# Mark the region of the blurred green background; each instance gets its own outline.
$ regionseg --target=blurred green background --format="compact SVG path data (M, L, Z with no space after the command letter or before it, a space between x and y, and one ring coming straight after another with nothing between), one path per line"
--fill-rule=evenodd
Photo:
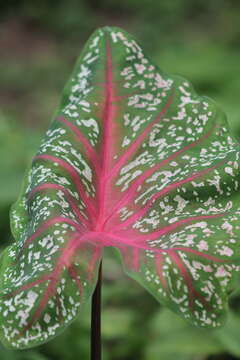
M184 76L191 80L198 92L214 98L227 113L230 124L236 137L240 137L240 25L240 2L232 0L86 0L43 0L39 1L23 0L0 1L0 189L0 223L1 245L4 246L12 240L9 228L9 207L16 199L24 171L32 156L36 151L41 137L46 129L60 98L60 94L85 41L95 28L105 25L118 25L136 35L155 62L166 71ZM193 328L161 306L149 295L134 282L130 280L123 274L120 266L111 253L107 253L104 262L103 319L104 360L221 360L240 359L240 292L235 293L230 300L231 312L226 326L216 331L205 331ZM82 316L59 337L45 345L29 351L10 351L0 347L0 360L89 360L89 332L90 306Z

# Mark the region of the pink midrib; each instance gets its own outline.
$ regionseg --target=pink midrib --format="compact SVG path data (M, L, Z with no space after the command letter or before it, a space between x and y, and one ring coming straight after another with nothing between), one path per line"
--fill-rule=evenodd
M120 158L115 165L111 168L111 161L113 154L113 147L112 143L113 131L113 121L115 116L116 106L112 102L118 100L114 90L113 72L113 68L110 45L108 41L106 43L106 70L105 93L105 102L103 114L103 135L102 158L102 164L98 179L97 193L98 202L99 206L98 211L98 217L96 222L95 231L104 231L106 223L109 213L107 207L107 195L111 187L110 182L113 177L117 175L123 165L137 149L149 132L153 125L157 123L167 111L173 100L174 92L173 90L165 106L150 124L145 129L141 135L135 140L129 148Z
M110 169L112 152L112 143L111 138L112 132L113 122L115 111L113 103L114 96L113 79L113 74L111 53L110 46L109 42L107 40L106 47L106 59L107 57L106 69L105 97L106 98L104 107L103 112L103 135L102 158L102 164L101 171L99 176L98 189L98 202L99 206L98 217L96 222L95 231L102 231L105 218L106 214L106 209L107 201L106 197L107 193L106 179Z

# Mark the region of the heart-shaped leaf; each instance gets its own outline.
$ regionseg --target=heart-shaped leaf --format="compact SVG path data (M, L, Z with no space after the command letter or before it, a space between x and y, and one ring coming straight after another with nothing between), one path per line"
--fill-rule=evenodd
M64 91L62 102L33 162L20 198L12 210L12 229L16 242L4 251L1 260L1 338L6 345L16 348L31 347L46 341L57 334L76 317L83 304L91 297L95 286L98 269L104 246L115 247L120 252L125 270L145 287L160 301L196 325L216 327L222 323L226 307L227 296L238 274L240 200L239 187L239 144L231 137L223 114L210 99L196 95L189 82L181 78L163 73L146 57L138 43L128 34L117 28L104 28L95 32L88 42Z

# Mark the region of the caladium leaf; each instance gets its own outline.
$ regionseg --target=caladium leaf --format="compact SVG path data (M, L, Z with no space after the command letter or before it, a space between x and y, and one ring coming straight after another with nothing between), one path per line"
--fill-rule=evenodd
M16 242L4 251L1 260L1 291L0 304L1 338L7 346L18 348L34 346L48 340L64 329L77 315L94 290L99 264L105 246L115 247L120 254L126 272L138 281L160 301L196 325L216 327L222 324L227 305L227 296L239 274L238 256L239 252L240 207L239 178L239 145L230 134L224 115L210 99L198 96L187 80L163 73L146 57L138 43L127 33L117 28L106 27L95 32L88 42L65 89L61 103L28 173L22 193L12 212L12 229Z

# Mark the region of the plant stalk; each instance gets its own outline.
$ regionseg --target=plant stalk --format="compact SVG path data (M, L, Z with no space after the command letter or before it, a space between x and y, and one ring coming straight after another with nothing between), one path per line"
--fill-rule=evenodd
M102 347L101 342L101 296L102 274L102 260L99 267L98 279L96 287L92 298L91 319L91 360L101 360Z

